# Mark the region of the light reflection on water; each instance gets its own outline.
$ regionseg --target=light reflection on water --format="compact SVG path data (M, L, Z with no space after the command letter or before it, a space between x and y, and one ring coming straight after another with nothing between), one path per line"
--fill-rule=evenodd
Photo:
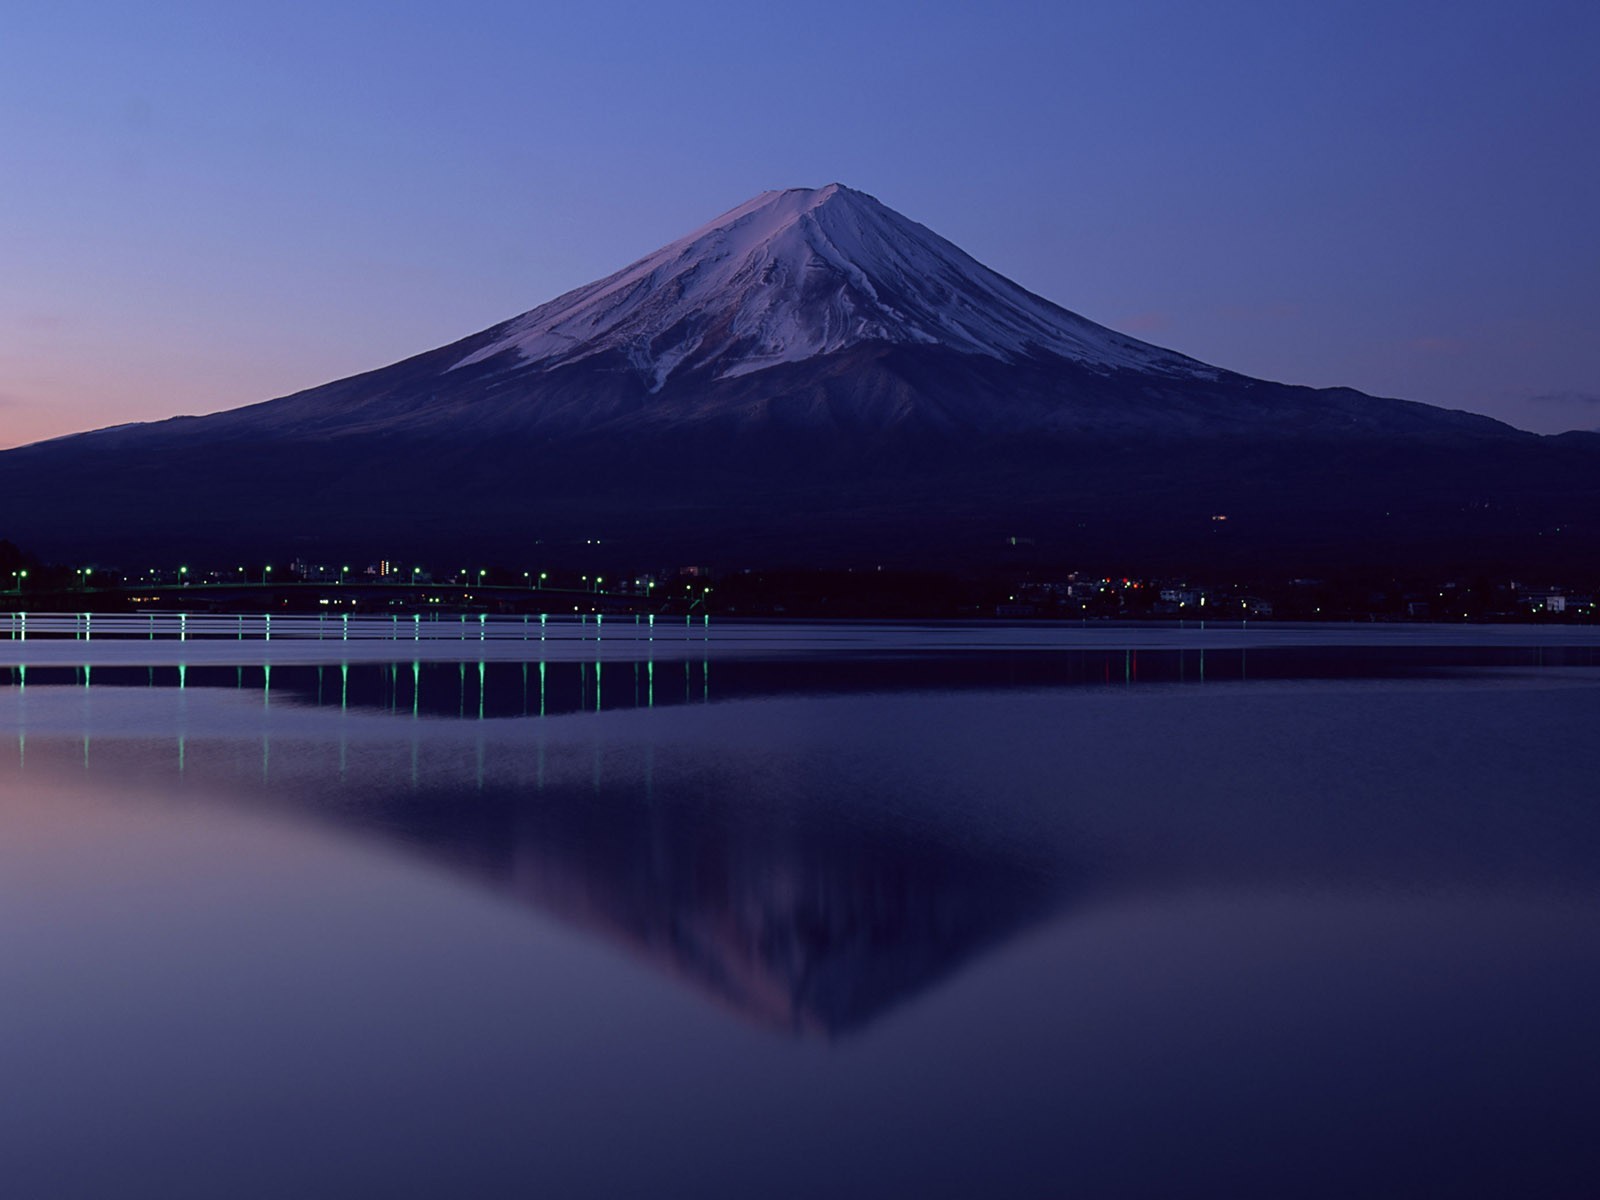
M1210 651L1203 682L1195 654L1114 648L1059 655L887 655L874 660L583 660L35 666L0 692L0 956L11 1016L0 1028L0 1060L13 1080L0 1147L34 1194L212 1194L644 1194L676 1189L701 1194L1052 1194L1067 1176L1095 1195L1339 1195L1506 1186L1557 1196L1596 1165L1584 1118L1600 1052L1589 1015L1600 996L1600 819L1594 811L1596 678L1587 649L1546 659L1444 652ZM65 1150L83 1120L104 1130L97 1157Z

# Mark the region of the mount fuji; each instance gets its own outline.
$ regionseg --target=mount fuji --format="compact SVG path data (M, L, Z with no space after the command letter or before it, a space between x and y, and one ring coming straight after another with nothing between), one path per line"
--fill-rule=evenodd
M836 185L764 193L618 272L462 340L378 370L242 409L79 434L0 453L0 534L55 555L353 554L454 555L554 561L599 542L620 560L814 565L989 563L1028 543L1053 556L1138 568L1224 566L1318 570L1354 565L1555 565L1600 542L1600 437L1538 437L1477 415L1339 389L1309 389L1248 378L1112 331L1029 292L867 194Z

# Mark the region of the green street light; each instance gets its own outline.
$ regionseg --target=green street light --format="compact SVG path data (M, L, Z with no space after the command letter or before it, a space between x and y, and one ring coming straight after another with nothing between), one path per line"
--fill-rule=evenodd
M180 576L180 581L183 586L187 586L188 582L187 578L188 570L188 566L180 566L179 570Z

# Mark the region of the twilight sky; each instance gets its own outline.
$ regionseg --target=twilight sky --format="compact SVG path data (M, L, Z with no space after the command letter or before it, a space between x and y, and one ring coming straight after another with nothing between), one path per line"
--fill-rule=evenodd
M1090 318L1218 365L1275 380L1357 388L1488 413L1540 432L1600 426L1600 4L1557 0L1376 3L985 3L811 0L804 4L278 2L271 5L54 1L10 6L0 36L0 447L112 423L234 408L385 364L478 330L618 268L764 189L846 182L925 224L1028 288Z

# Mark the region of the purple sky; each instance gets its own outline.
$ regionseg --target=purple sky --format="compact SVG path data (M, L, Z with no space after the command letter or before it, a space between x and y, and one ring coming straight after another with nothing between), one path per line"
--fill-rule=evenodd
M121 421L236 407L374 367L468 334L613 270L765 188L847 182L931 227L1025 286L1093 319L1219 365L1267 378L1361 389L1489 413L1537 431L1600 427L1600 70L1600 6L1593 3L1130 3L1117 5L901 3L527 5L55 3L14 7L0 36L0 447Z

